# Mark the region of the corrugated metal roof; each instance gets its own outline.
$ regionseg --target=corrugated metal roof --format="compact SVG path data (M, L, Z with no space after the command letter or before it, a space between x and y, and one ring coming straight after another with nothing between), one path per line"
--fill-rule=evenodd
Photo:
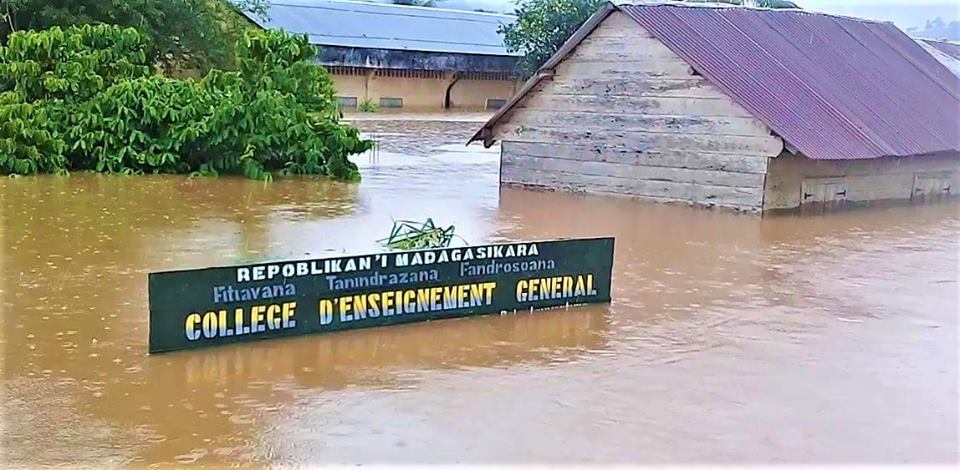
M945 52L941 49L931 44L935 41L930 41L921 39L917 39L916 42L941 63L959 77L960 77L960 55L956 56L953 56Z
M274 0L268 3L267 19L248 14L250 19L263 28L283 29L290 32L307 34L313 44L324 46L337 46L363 48L509 56L520 54L507 52L502 37L497 31L499 25L511 23L516 18L508 15L361 2L322 0Z
M922 42L957 60L960 60L960 44L946 41L941 41L926 39L918 39Z
M854 159L960 152L960 80L921 47L891 24L792 10L687 7L674 5L623 5L619 7L691 66L805 155L815 159Z

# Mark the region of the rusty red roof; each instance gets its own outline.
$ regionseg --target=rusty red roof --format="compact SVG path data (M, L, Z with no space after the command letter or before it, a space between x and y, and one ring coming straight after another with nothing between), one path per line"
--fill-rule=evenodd
M521 90L482 127L471 140L483 139L486 146L492 144L491 128L539 82L552 76L554 67L612 11L623 11L685 61L699 73L759 119L795 149L812 159L861 159L932 154L960 155L960 79L893 24L802 11L668 4L646 5L606 5L585 23Z
M670 5L622 5L622 10L710 81L810 159L855 159L960 152L960 80L894 25L796 10L690 7Z

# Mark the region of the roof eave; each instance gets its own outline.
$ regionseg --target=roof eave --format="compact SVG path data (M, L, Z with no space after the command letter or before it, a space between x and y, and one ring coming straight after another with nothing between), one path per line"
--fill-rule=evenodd
M519 60L523 55L505 52L483 52L471 51L453 50L447 49L443 50L437 49L420 49L397 47L371 47L364 45L353 45L324 43L312 40L309 43L313 46L321 48L347 48L361 50L380 50L396 52L430 53L437 54L454 54L489 57L500 57L511 58Z
M487 121L471 138L466 145L482 139L485 147L489 148L495 141L492 130L499 120L508 113L538 84L544 79L553 77L555 67L604 20L613 12L620 10L615 4L608 2L590 17L537 71L532 77L525 82L518 92Z

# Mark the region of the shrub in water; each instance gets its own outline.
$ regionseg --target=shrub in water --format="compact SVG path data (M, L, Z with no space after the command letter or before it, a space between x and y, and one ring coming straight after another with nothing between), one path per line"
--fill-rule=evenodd
M359 171L347 156L369 150L371 142L360 139L357 130L339 123L333 84L326 70L309 62L316 52L304 37L273 31L248 31L238 46L237 72L212 71L200 81L172 79L153 74L145 59L146 42L135 30L100 25L15 33L0 53L0 174L62 173L71 170L90 170L115 173L186 173L202 175L241 174L258 179L270 179L275 174L324 174L340 179L359 180Z

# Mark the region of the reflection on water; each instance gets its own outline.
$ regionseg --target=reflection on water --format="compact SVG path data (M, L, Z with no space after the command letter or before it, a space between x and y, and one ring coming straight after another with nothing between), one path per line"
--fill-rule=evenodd
M228 178L70 176L5 179L0 182L0 343L3 353L2 460L14 465L82 463L94 467L163 464L243 465L384 462L945 462L957 460L958 206L950 205L851 212L823 217L755 217L625 200L497 188L497 152L451 145L432 152L397 154L385 149L378 162L363 161L365 180L359 186L305 178L264 183ZM374 251L394 219L426 219L450 225L472 243L579 236L616 236L614 300L611 305L436 322L278 340L148 357L146 275L149 271ZM395 123L364 122L368 132L405 131ZM435 123L437 142L458 133ZM405 139L412 142L430 124L418 123Z

